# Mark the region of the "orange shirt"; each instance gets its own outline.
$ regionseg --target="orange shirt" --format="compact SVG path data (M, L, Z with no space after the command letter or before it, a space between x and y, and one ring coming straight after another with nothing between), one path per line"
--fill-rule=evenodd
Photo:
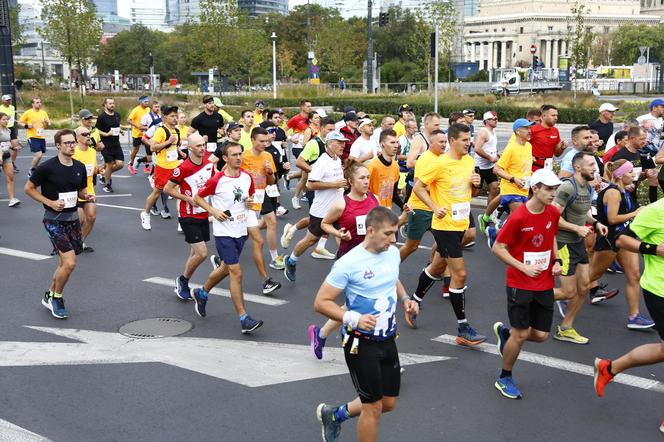
M391 209L394 185L399 181L399 166L394 159L388 167L381 161L382 157L380 156L371 160L368 165L368 169L370 173L370 179L369 188L370 192L374 194L379 201L380 205Z
M270 153L264 151L258 155L255 155L252 149L246 149L242 155L242 160L241 169L249 173L252 177L255 190L264 190L267 186L267 174L265 168L266 164L270 164L272 171L276 173L276 166ZM260 210L261 204L254 204L253 210Z

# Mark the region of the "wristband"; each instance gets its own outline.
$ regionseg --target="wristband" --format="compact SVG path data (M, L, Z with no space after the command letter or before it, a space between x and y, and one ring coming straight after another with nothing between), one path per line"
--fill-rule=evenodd
M407 295L403 295L400 299L401 303L403 304L409 301L410 299L411 298Z
M641 243L639 247L639 253L643 255L656 255L657 253L657 245L651 243L641 242Z
M515 182L515 178L512 176L509 180L510 183L514 183Z
M557 258L553 260L554 264L557 263L562 266L563 264L563 263L562 259L558 258Z
M343 321L343 324L351 328L352 329L356 329L358 325L361 314L357 312L353 311L348 311L344 313L342 323Z
M600 222L598 221L594 221L593 225L592 223L593 229L597 230L597 224Z

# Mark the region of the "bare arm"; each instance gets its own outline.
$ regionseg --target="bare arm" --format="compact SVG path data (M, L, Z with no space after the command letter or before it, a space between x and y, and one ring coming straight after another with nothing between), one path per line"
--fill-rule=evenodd
M328 182L314 181L308 180L306 184L306 188L311 191L331 189L344 188L346 187L347 181L345 180L341 180L332 182Z
M328 234L343 240L350 240L350 233L343 229L336 229L333 225L341 216L345 207L345 202L344 198L340 198L332 204L321 223L321 229Z
M311 166L300 156L298 156L296 160L296 164L297 168L308 173L312 170Z
M61 211L64 207L64 201L56 200L51 200L40 193L37 187L32 181L28 180L24 187L24 192L30 197L36 201L49 207L55 211Z
M422 140L419 136L417 139L413 140L411 147L406 160L406 164L408 168L414 168L417 159L422 152L424 145Z
M640 246L642 242L638 239L625 234L621 234L616 240L616 245L621 249L636 253L640 253ZM657 256L664 257L664 243L657 245L656 252Z
M626 214L618 214L619 209L621 200L620 192L615 189L608 189L604 195L607 207L607 216L608 222L612 225L621 224L634 218L637 214L639 210Z
M164 192L168 195L179 200L184 201L188 203L193 206L197 206L196 205L194 198L185 195L181 193L179 189L179 185L169 180L164 188Z
M438 208L433 201L430 196L425 184L418 179L416 179L414 185L413 190L420 200L425 204L433 211L435 216L439 218L443 218L447 212L447 208Z
M485 130L480 130L475 138L475 151L478 155L487 160L494 163L497 159L493 157L486 153L483 149L484 144L488 141L488 132Z

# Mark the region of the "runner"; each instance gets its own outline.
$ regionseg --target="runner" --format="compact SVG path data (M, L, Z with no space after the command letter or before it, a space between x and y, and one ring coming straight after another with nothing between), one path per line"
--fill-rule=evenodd
M391 210L392 206L395 185L397 185L399 178L399 167L397 163L394 159L398 148L398 139L394 130L390 129L386 129L381 132L379 140L381 151L374 159L370 160L367 166L370 174L370 191L378 198L380 205Z
M533 158L533 171L542 168L546 168L551 169L553 164L553 156L559 156L567 147L567 142L561 139L559 131L555 126L558 119L558 111L556 107L552 105L546 104L541 107L541 123L533 126L531 130L531 136L530 143L532 144Z
M239 121L242 126L241 130L241 134L240 143L245 151L252 149L253 143L251 135L254 127L254 122L253 118L254 116L253 111L248 109L241 112L241 117Z
M353 249L336 262L317 294L314 308L318 312L345 325L343 343L346 362L359 397L348 403L335 407L320 403L315 411L322 428L323 441L338 441L342 423L351 417L359 416L357 427L358 439L362 441L377 441L381 414L394 410L398 398L400 386L400 364L395 340L396 334L395 312L397 302L401 303L404 310L412 314L417 314L419 306L408 297L398 277L399 255L395 246L398 217L387 208L375 207L366 217L366 236L363 243ZM343 292L347 311L338 306L335 301Z
M179 109L177 119L177 123L176 127L179 132L181 141L180 150L180 155L182 159L186 159L188 156L188 136L191 128L187 124L187 116L185 112Z
M21 115L19 122L24 125L27 130L26 134L28 143L33 154L30 171L28 175L30 176L36 167L38 166L43 154L46 150L46 144L44 130L51 124L47 112L42 109L42 104L40 98L34 97L31 102L32 107Z
M440 280L445 270L449 266L451 273L449 296L458 324L457 344L471 346L477 345L485 341L486 337L478 333L468 322L465 311L466 275L462 242L464 234L470 223L470 202L480 183L480 176L474 172L474 162L468 154L470 143L470 128L462 124L454 124L448 128L449 150L440 156L435 167L426 170L415 183L414 192L433 212L431 228L439 250L430 265L424 268L419 277L417 288L411 298L420 304L427 292L436 281ZM416 328L416 314L406 314L406 320L412 328Z
M499 158L497 148L498 145L495 131L498 121L497 114L493 111L488 111L483 115L484 127L478 131L475 141L474 155L476 170L479 174L482 180L482 184L486 183L488 192L487 201L489 202L488 206L498 198L499 194L498 178L494 172L494 167ZM492 212L482 214L478 217L480 232L485 233L491 219Z
M143 134L149 128L141 123L144 116L150 112L149 101L148 96L142 96L138 99L139 104L132 109L127 119L128 124L131 126L132 146L132 150L130 154L130 160L128 166L129 172L133 175L137 174L135 162L137 155L141 146L144 146L147 161L146 166L151 163L151 152L148 145L143 142Z
M239 144L241 136L242 125L232 120L227 126L225 130L226 136L217 143L215 143L216 149L208 158L211 163L216 164L216 170L218 171L222 170L225 164L222 158L222 149L227 142L234 142Z
M10 118L8 114L0 111L0 149L2 153L2 170L5 175L7 191L9 198L8 207L17 207L21 202L15 195L14 170L11 158L12 153L15 149L12 143L11 135L12 130L8 128L8 123Z
M203 137L199 134L193 134L188 137L189 157L173 170L172 174L164 189L165 193L179 200L179 222L185 237L185 241L189 244L191 249L182 274L176 278L175 292L179 299L186 301L191 299L191 291L189 287L189 281L198 267L206 260L208 255L207 244L210 238L208 212L197 205L194 199L198 193L214 174L214 165L205 159L206 143Z
M321 228L321 222L334 202L343 194L343 190L348 186L348 181L344 177L340 156L343 152L344 142L347 140L340 131L332 131L327 134L325 139L326 145L326 152L321 155L313 166L309 176L307 188L316 192L309 212L310 216L308 231L303 239L297 243L292 252L285 260L284 274L287 280L294 282L296 278L296 266L298 258L308 249L315 244L325 233Z
M161 196L161 200L164 207L161 212L161 218L166 219L171 217L167 204L167 194L162 192L174 170L179 164L179 148L181 143L180 134L176 126L177 122L178 107L174 106L162 105L163 121L163 125L156 129L155 133L149 141L151 150L156 153L156 164L154 172L154 188L147 198L144 211L140 213L141 226L145 230L151 230L151 226L150 211Z
M424 115L422 122L423 130L414 135L412 144L406 160L406 166L409 168L410 172L406 179L407 184L405 201L408 202L412 196L412 188L414 184L413 172L416 160L429 148L429 138L433 131L441 129L441 118L439 114L431 112Z
M10 136L11 148L10 153L13 170L15 173L19 172L15 164L18 152L21 147L18 138L18 126L16 123L16 111L15 107L12 103L12 95L2 95L2 102L0 105L0 112L4 113L8 115L8 122L7 127L10 131Z
M377 156L378 147L372 142L371 137L374 131L375 120L367 118L359 119L359 124L358 128L360 135L352 145L349 154L348 158L361 162L368 166L369 162Z
M371 136L371 140L378 152L380 149L380 136L383 131L389 130L393 130L396 121L395 121L394 117L388 115L382 118L381 122L379 127L374 129L373 133ZM397 139L399 138L397 135Z
M104 149L104 145L101 141L101 137L96 127L94 127L94 114L87 109L81 109L79 112L80 127L87 129L90 133L89 146L99 152Z
M91 136L91 130L81 125L75 132L77 143L74 154L72 158L79 161L85 166L87 183L86 190L88 195L95 195L94 185L97 172L97 151L92 147L90 142ZM94 249L86 244L87 238L91 232L96 220L96 202L80 198L77 203L78 207L78 216L81 224L82 236L82 252L89 253L94 252Z
M630 368L654 364L664 361L664 262L664 225L661 221L664 217L664 199L661 199L643 208L630 224L625 234L619 236L616 241L621 250L627 250L640 253L644 256L645 269L640 281L646 306L650 314L655 320L655 328L659 334L660 342L642 345L637 347L615 360L595 358L594 367L594 388L599 397L603 396L606 385L611 382L616 375ZM660 431L664 432L664 420L660 425Z
M214 97L207 95L203 97L204 110L192 119L189 131L190 135L196 131L206 140L206 150L208 155L215 152L218 147L217 141L220 137L219 133L222 129L224 125L224 119L216 110L217 108L214 103ZM219 155L217 158L221 158Z
M263 325L263 321L253 319L245 310L242 286L242 271L239 260L247 235L247 220L253 211L250 207L255 190L251 175L241 170L243 159L241 145L230 141L223 149L222 157L226 163L226 168L212 177L194 197L195 204L213 216L213 231L216 246L222 264L211 272L202 288L193 289L196 313L202 317L206 317L206 305L209 293L217 284L230 275L230 289L232 302L239 317L242 334L250 333ZM209 196L210 204L204 199Z
M276 126L272 120L266 120L259 125L267 130L269 135L270 143L265 151L271 154L277 168L276 173L276 180L275 184L278 190L281 190L280 182L281 178L285 178L291 169L291 165L288 159L286 152L281 146L281 142L276 140L280 130L283 134L283 130ZM281 205L281 197L277 195L275 213L277 217L282 217L288 213L287 209Z
M533 173L529 183L533 196L524 204L514 210L501 230L491 251L508 266L506 274L507 308L511 330L504 326L502 322L496 322L493 327L498 340L498 349L502 359L502 371L494 385L504 396L513 399L521 399L521 394L512 377L512 370L525 341L542 342L548 339L553 319L554 285L554 276L560 275L562 262L558 257L558 251L555 240L560 216L558 209L552 205L557 189L561 182L551 170L539 169Z
M599 133L599 138L604 142L600 150L603 155L604 150L608 143L608 141L614 131L613 119L615 115L615 112L620 109L609 103L603 103L599 108L599 118L588 126Z
M114 192L112 185L112 173L122 169L124 165L124 154L119 139L124 133L120 126L121 122L121 117L119 113L115 112L115 103L113 98L105 98L103 105L104 110L100 114L97 119L95 127L98 129L104 148L101 153L105 163L105 173L103 181L104 186L102 190L107 193Z
M412 108L408 104L404 104L399 107L397 114L398 118L393 128L397 134L398 138L400 138L406 134L406 121L415 119L412 110Z
M42 305L50 310L54 318L65 319L69 316L62 294L65 286L76 265L76 257L82 250L81 226L78 218L77 205L77 197L89 201L95 201L95 196L87 194L86 170L84 165L73 158L76 143L74 130L64 129L56 132L54 138L58 156L49 159L34 170L24 189L25 193L34 200L42 204L45 210L43 222L52 244L58 251L58 265L53 275L51 285L42 298ZM41 193L37 188L41 186Z
M255 109L253 113L254 115L254 122L256 125L260 125L263 121L267 119L265 115L265 104L263 100L257 100L255 103Z
M345 142L343 155L341 156L341 160L344 161L349 157L351 147L361 134L358 131L359 119L355 111L350 111L345 114L343 120L344 124L339 130L344 136L349 141Z
M415 135L418 131L417 127L417 123L414 119L410 119L405 122L405 133L399 139L399 153L397 158L400 170L400 178L398 186L399 191L401 191L405 202L406 201L410 192L406 190L408 188L407 179L409 173L409 169L407 166L407 160L409 151L414 140ZM412 192L412 187L409 188Z
M563 316L563 322L557 326L553 339L579 344L587 344L589 339L579 334L573 327L574 321L586 298L589 288L589 258L583 239L594 229L604 237L608 232L607 227L596 220L590 215L592 189L588 183L593 180L596 167L594 156L586 152L577 152L572 161L575 172L573 176L560 185L554 203L560 211L559 231L557 235L557 243L559 255L563 262L560 280L561 286L555 295L559 310Z

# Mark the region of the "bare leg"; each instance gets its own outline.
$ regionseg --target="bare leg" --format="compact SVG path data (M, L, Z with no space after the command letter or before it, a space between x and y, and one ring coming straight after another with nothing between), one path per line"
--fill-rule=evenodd
M206 243L202 241L197 243L191 244L191 252L189 257L186 262L184 269L183 275L186 279L190 279L197 268L206 260L208 252Z

